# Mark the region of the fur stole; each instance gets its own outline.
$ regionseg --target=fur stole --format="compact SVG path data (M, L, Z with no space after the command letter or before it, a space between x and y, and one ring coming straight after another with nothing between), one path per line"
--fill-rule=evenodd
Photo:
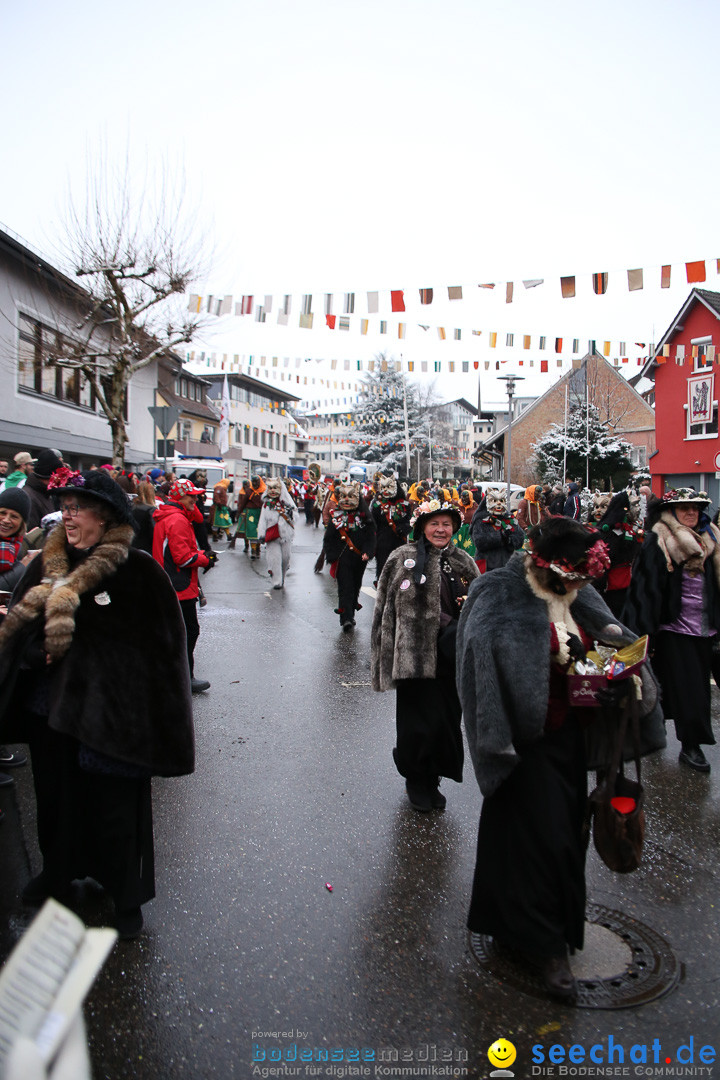
M658 537L658 542L665 558L668 571L673 572L674 564L682 567L694 575L703 571L706 559L711 558L716 582L720 587L720 531L712 523L707 531L699 533L679 522L671 511L665 509L651 531Z
M127 559L134 532L132 525L121 525L109 528L99 542L75 568L71 571L65 527L61 524L51 532L41 555L43 576L40 584L33 587L11 608L0 629L0 647L4 646L20 629L40 616L44 616L45 628L45 649L52 663L61 659L69 649L75 628L75 612L84 593L95 588L105 579L113 574Z

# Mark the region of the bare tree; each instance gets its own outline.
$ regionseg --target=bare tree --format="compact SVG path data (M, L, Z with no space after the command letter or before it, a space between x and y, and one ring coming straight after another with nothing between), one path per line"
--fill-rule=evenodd
M69 273L74 273L88 295L88 305L72 334L62 337L62 351L50 358L56 365L77 370L90 384L112 430L113 464L122 467L128 437L126 427L127 389L133 377L162 356L193 339L202 321L198 313L190 314L184 297L194 282L204 279L208 271L205 237L197 229L195 216L188 211L183 182L171 180L166 170L157 182L134 189L128 161L122 174L115 176L107 165L97 165L88 178L85 203L81 211L70 201L60 255Z
M601 423L611 430L622 429L622 421L630 410L630 401L627 393L623 393L623 387L619 381L623 377L614 372L602 358L595 356L584 361L581 367L573 372L569 381L569 408L585 407L587 394L587 404L597 408Z

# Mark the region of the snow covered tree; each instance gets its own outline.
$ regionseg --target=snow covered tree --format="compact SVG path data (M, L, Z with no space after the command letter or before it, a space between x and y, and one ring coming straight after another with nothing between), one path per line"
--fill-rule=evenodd
M417 387L403 379L403 375L397 370L395 361L383 353L375 357L376 370L364 377L360 399L354 409L353 417L354 421L355 456L357 460L377 464L378 469L393 469L404 475L406 471L405 434L403 396L406 396L411 450L413 454L416 444L415 434L420 430L422 423Z
M356 460L377 464L377 470L392 469L405 478L407 473L403 403L403 393L407 399L408 427L412 478L427 477L431 470L437 476L443 472L443 463L448 456L447 441L447 425L443 424L433 408L438 402L433 385L420 385L407 381L397 369L395 360L382 353L374 357L376 370L364 377L360 399L353 412L355 449Z
M532 445L534 452L534 465L541 480L551 482L562 475L564 457L566 477L585 481L589 466L589 486L623 486L633 468L630 458L631 445L611 432L605 424L601 422L597 407L591 405L586 413L585 405L570 409L566 433L562 424L556 423Z
M123 175L114 176L107 165L99 164L89 178L86 204L80 212L70 204L61 257L88 293L88 302L71 336L63 334L61 351L48 359L61 367L76 370L91 386L112 431L113 465L122 467L128 437L126 429L127 389L133 377L161 356L192 340L202 322L200 316L189 314L184 296L205 271L204 238L196 236L194 219L188 216L182 186L163 178L154 187L150 182L144 194L133 193L128 164Z

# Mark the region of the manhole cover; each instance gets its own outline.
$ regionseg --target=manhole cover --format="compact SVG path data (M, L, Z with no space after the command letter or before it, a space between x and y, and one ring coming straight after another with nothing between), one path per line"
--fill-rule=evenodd
M666 941L652 929L624 914L594 903L588 903L586 914L586 946L582 953L570 960L577 979L578 993L573 1005L577 1008L600 1009L620 1009L643 1005L660 997L674 989L681 977L681 967ZM528 994L546 999L548 995L539 977L497 948L492 938L480 934L470 933L470 947L475 958L483 968L501 981Z

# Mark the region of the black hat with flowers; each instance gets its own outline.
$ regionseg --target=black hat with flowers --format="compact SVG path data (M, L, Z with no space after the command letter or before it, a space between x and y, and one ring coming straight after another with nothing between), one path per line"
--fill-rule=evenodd
M611 564L607 544L600 539L597 531L589 528L570 518L551 516L544 522L530 529L524 547L529 553L536 566L549 570L567 581L579 581L602 577Z
M132 524L133 518L130 503L124 491L109 475L106 470L99 469L82 473L63 467L53 473L48 484L48 492L55 496L73 495L96 501L112 509L114 521L118 524Z

